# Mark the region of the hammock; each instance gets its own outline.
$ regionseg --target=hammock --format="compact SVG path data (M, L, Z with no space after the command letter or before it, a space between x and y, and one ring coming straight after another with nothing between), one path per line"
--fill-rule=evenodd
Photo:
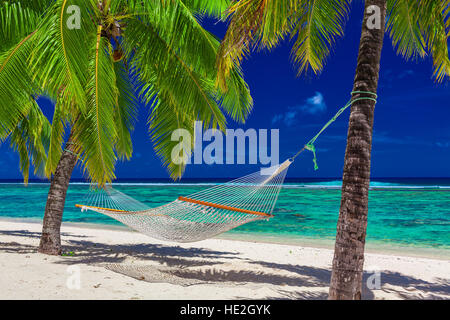
M157 239L178 242L192 242L206 239L252 221L264 220L273 217L272 212L288 168L291 162L287 161L281 165L260 171L242 178L184 197L180 197L176 200L163 206L155 208L150 208L145 204L134 199L117 190L110 187L103 189L94 190L87 201L88 205L75 205L83 210L89 210L104 214L119 221L144 234ZM268 176L267 171L273 171Z
M372 100L376 102L376 94L362 91L356 91L351 94L370 94L374 97L359 97L351 100L342 108L337 113L298 153L280 165L265 169L241 178L198 192L186 197L180 196L177 200L157 208L151 208L142 202L136 200L110 186L100 189L93 190L82 205L78 204L76 206L84 211L88 210L104 214L150 237L166 241L181 242L193 242L207 239L253 221L267 220L273 217L273 211L289 167L303 151L308 150L313 153L314 169L318 169L314 143L321 133L343 113L353 103L360 100Z

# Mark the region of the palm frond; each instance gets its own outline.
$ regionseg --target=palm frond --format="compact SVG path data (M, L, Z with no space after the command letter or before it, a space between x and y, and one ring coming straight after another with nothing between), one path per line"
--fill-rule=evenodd
M441 16L436 16L436 27L437 31L434 36L430 37L428 40L431 53L433 59L434 71L433 75L438 82L442 82L446 76L450 78L450 63L448 43L449 36L445 32L445 28L444 21Z
M49 177L54 171L61 155L66 123L72 124L73 152L77 153L90 179L102 186L115 178L114 171L117 158L128 159L132 154L131 136L137 112L135 89L143 101L151 105L150 129L157 153L163 160L173 177L180 177L184 170L184 165L175 166L168 162L168 148L171 144L167 138L175 128L193 129L194 118L203 120L205 128L226 128L226 113L239 122L245 121L253 105L248 86L243 79L241 69L233 66L226 81L228 90L222 90L214 85L217 72L215 66L220 41L202 27L198 20L203 15L221 17L229 1L179 0L146 1L134 0L109 1L100 3L96 0L48 0L43 11L35 11L43 17L31 34L20 31L27 36L0 56L0 85L0 99L14 105L11 113L3 103L0 107L0 136L5 138L22 118L30 112L29 100L41 90L56 102L52 129L44 125L48 141L44 149L49 151L44 170ZM71 13L66 10L72 5L76 5L82 10L81 28L71 30L66 23ZM24 152L23 144L16 133L17 148ZM31 0L24 13L41 0ZM18 0L8 2L19 7L23 3ZM5 31L5 37L13 34L11 28ZM23 171L28 170L24 156ZM13 21L10 26L19 24Z
M447 37L450 37L450 0L446 0L442 2L443 17L445 22L445 26L447 31Z
M309 0L302 3L302 7L297 12L297 16L295 17L297 21L293 31L291 37L297 37L294 44L292 53L294 62L298 64L299 69L298 74L306 72L310 69L316 74L321 72L333 46L337 38L342 36L344 32L344 27L348 17L349 7L351 0Z
M139 39L139 45L134 53L132 64L138 74L139 82L154 85L160 90L170 90L174 98L178 104L184 106L187 112L192 112L194 107L202 117L207 125L214 127L225 128L226 120L215 100L209 83L196 68L187 62L184 55L180 56L179 51L174 48L170 43L166 42L152 26L136 19L130 19L124 36L130 38ZM140 96L143 97L146 103L150 103L155 96L144 93L141 87ZM135 48L134 43L128 43L127 48ZM140 48L152 48L147 50Z
M152 102L151 107L152 112L149 121L150 134L156 153L159 157L173 179L179 179L184 174L186 163L173 163L172 153L179 142L171 140L172 132L177 129L183 129L188 131L193 138L194 124L194 120L205 120L204 114L195 107L191 108L186 107L182 102L177 91L177 86L173 84L163 85L158 80L158 74L155 72L153 82L157 85L146 85L141 89L145 94L147 101ZM212 94L215 92L214 100L220 100L222 107L230 116L239 121L244 121L250 112L253 103L246 84L239 73L233 68L232 75L229 80L229 89L225 94L215 91L214 79L205 79L202 81L206 91ZM203 125L205 129L210 128L211 123L204 121ZM184 150L188 149L188 146L184 145ZM192 146L189 147L192 151Z
M298 6L298 1L292 0L275 0L271 1L261 0L243 0L239 1L233 1L233 3L227 12L228 17L231 17L227 31L219 50L217 58L217 67L218 71L217 84L226 90L226 80L230 73L231 68L239 67L242 60L253 48L259 45L263 48L271 49L281 42L288 34L292 29L293 24L292 17Z
M417 9L418 23L425 42L427 52L432 56L434 68L434 77L440 83L446 76L450 76L450 64L448 42L450 35L450 17L449 12L450 0L440 1L425 0L420 2L420 4Z
M115 179L114 170L117 157L114 151L117 135L114 118L114 107L118 99L118 92L112 57L112 47L108 40L101 36L102 26L99 26L89 61L89 79L87 87L88 101L87 112L81 115L74 125L73 130L74 134L73 138L75 145L74 151L80 156L85 170L92 181L97 182L99 186L103 186Z
M135 0L136 4L133 12L137 13L124 20L127 27L125 31L124 38L127 43L128 51L138 48L143 57L153 56L151 61L159 65L163 65L167 59L167 48L169 48L179 55L186 64L195 68L196 72L205 76L215 72L215 64L218 42L214 37L201 26L192 12L180 1L167 0L143 2ZM142 31L148 32L148 35L142 33ZM154 48L155 42L158 46Z
M27 60L31 52L34 32L24 38L15 46L0 56L0 139L11 132L22 117L28 113L30 105L29 102L32 96L38 93L29 74L29 70Z
M64 141L66 123L69 122L69 117L67 113L67 109L62 105L61 100L57 100L55 105L52 123L51 126L50 139L48 151L47 159L45 167L45 172L46 176L50 178L55 171L58 163L62 154L62 145Z
M7 2L11 5L15 4L19 4L24 8L31 9L34 11L42 14L43 13L48 9L53 1L54 0L2 0L3 2Z
M159 91L157 99L152 107L152 111L148 121L151 140L154 146L155 152L161 160L164 166L166 167L171 178L175 180L181 178L185 171L186 163L184 162L177 163L173 161L173 153L177 149L174 148L181 142L172 140L172 133L178 129L186 130L190 135L190 137L194 137L194 127L195 115L186 112L178 108L176 102L171 96L169 92L165 92ZM184 153L193 149L193 139L190 141L182 141L183 145L183 150L177 150L184 154L178 154L178 156L185 157L189 157L192 155Z
M390 0L388 3L387 26L387 31L389 32L392 39L393 46L397 49L397 53L403 56L407 59L418 56L422 58L426 55L424 38L423 38L418 21L420 18L418 14L418 10L420 5L418 1L400 0Z
M236 67L231 70L232 75L227 80L228 90L222 90L214 85L217 71L215 67L216 57L220 42L216 37L202 28L187 4L181 2L177 5L167 5L166 0L158 3L137 3L136 12L147 12L142 18L130 15L125 20L126 27L124 31L122 43L134 74L137 78L137 90L139 97L145 104L152 105L152 113L149 124L152 139L157 153L173 178L179 178L184 171L184 166L172 164L170 156L170 147L175 145L169 138L172 130L180 128L193 131L194 118L203 120L205 128L216 128L225 129L226 119L223 111L238 121L244 122L252 108L253 103L248 86L243 79L241 71Z
M23 1L4 1L0 3L0 52L5 51L20 42L23 38L27 36L37 29L42 13L29 6Z
M177 0L183 2L186 7L195 14L199 15L197 14L213 17L222 18L226 18L226 11L230 4L231 0L217 0L213 1L207 0Z
M131 136L138 114L138 102L135 95L135 91L133 85L130 81L130 76L123 62L114 64L116 79L116 85L119 93L117 103L116 101L114 118L117 131L117 141L115 147L119 158L129 160L132 155L133 151Z
M89 37L96 32L94 13L98 11L91 1L81 0L55 0L44 18L42 24L37 33L39 40L38 44L34 48L30 62L37 82L53 96L63 100L65 105L76 104L84 113L86 104L86 99L85 88L87 81L86 74L88 57L89 53L88 48ZM81 18L80 29L70 29L67 24L72 13L67 9L74 4L80 8Z
M226 80L226 89L225 91L215 85L214 78L210 82L211 90L217 90L216 99L219 103L221 107L226 113L229 116L234 120L240 123L245 123L253 108L253 101L248 84L244 80L242 72L237 66L230 70L230 74Z
M30 99L29 113L20 120L15 128L11 133L9 138L11 147L18 153L20 160L20 169L23 175L25 184L28 184L30 163L34 166L34 174L40 176L45 176L45 171L44 169L47 158L46 151L48 147L50 136L50 124L35 101Z
M110 13L114 15L115 16L121 16L127 14L129 11L129 1L127 0L117 0L113 1L110 1L109 3L109 7Z

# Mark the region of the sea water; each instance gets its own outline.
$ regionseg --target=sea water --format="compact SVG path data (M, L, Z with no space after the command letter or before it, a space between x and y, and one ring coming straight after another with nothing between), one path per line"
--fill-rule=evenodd
M369 208L367 238L368 245L387 248L391 247L416 248L433 248L448 253L450 248L450 179L389 179L372 181L369 197ZM275 217L267 221L262 221L246 224L226 233L222 237L285 243L305 243L331 245L335 239L340 203L340 181L330 179L320 180L292 180L287 180L281 192L274 211ZM49 185L45 183L30 183L27 187L18 182L0 182L0 218L42 219ZM221 182L210 180L194 180L181 183L171 183L163 181L134 181L116 182L115 188L152 207L164 205L182 195L188 195ZM74 206L85 198L89 188L88 184L74 181L69 187L63 221L67 222L109 225L121 225L116 221L104 215L91 212L82 212Z

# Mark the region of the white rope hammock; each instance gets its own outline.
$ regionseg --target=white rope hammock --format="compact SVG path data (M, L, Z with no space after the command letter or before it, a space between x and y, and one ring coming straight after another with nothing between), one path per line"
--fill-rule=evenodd
M365 100L370 100L376 103L377 94L366 91L352 91L352 98L305 146L290 159L279 165L205 190L186 197L181 197L169 204L156 208L150 208L145 204L109 187L104 189L94 191L83 205L75 205L83 210L90 210L104 214L113 218L132 228L153 238L177 242L191 242L203 240L214 236L252 221L270 219L289 166L305 149L313 152L315 169L318 169L314 143L323 132L329 126L348 108L355 102Z
M203 240L214 236L252 221L270 219L288 169L292 161L288 160L280 165L259 171L255 173L199 192L186 197L180 197L176 200L166 205L155 208L150 208L145 204L134 199L121 192L110 187L103 189L93 190L84 205L75 205L83 210L90 210L107 215L136 230L153 238L167 241L182 242L191 242Z

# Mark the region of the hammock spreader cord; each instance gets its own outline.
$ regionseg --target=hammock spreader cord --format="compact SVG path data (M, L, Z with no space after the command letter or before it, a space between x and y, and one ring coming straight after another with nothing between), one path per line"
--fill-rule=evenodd
M311 151L313 153L313 157L314 169L318 171L318 167L316 153L315 142L322 133L348 108L358 101L365 100L369 100L377 102L378 95L375 93L367 91L355 91L351 92L352 96L356 94L362 95L365 94L372 96L361 97L355 98L356 99L351 98L348 103L337 112L323 127L307 144L292 157L289 160L292 162L305 150Z

